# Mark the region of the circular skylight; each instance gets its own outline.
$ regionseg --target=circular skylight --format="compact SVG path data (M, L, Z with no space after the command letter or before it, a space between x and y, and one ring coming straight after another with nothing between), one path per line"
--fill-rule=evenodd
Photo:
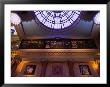
M21 23L21 19L18 14L14 13L11 13L11 23L15 25L17 25Z
M100 12L96 14L94 18L95 25L96 24L100 24Z
M68 27L74 23L78 18L80 14L80 11L34 11L37 18L42 24L52 29L63 29Z

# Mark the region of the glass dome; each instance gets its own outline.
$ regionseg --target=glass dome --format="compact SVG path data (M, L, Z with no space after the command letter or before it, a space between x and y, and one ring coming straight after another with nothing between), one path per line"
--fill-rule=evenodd
M19 25L21 23L21 19L18 14L14 13L11 13L11 23L15 25Z
M34 11L37 18L42 24L52 29L63 29L68 27L74 23L78 18L80 14L80 11L61 11L57 10L59 11Z
M95 15L94 20L95 24L100 24L100 12L99 12Z

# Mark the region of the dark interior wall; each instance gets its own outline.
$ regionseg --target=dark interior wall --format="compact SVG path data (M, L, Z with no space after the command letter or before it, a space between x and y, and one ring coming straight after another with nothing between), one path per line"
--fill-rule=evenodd
M45 29L42 25L42 27L38 24L37 24L35 20L30 21L26 22L27 21L23 22L22 23L25 34L25 37L31 37L44 38L59 37L71 38L75 38L76 36L76 38L80 37L89 38L91 35L91 30L93 25L93 21L89 21L91 22L80 20L79 22L76 26L72 28L73 27L66 29L58 31L60 30L54 30L46 28Z

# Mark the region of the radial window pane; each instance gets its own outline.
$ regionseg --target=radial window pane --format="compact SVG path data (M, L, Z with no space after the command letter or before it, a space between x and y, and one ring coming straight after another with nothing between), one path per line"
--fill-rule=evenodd
M34 11L37 18L40 22L49 28L56 29L63 29L68 27L74 23L76 21L80 14L80 11L62 11L56 10L58 11Z

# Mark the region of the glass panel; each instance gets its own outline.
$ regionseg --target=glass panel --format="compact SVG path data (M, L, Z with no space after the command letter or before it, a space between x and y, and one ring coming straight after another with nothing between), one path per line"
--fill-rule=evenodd
M34 11L36 16L40 22L44 24L46 26L50 28L57 29L62 29L68 27L74 23L76 21L80 14L80 11Z

